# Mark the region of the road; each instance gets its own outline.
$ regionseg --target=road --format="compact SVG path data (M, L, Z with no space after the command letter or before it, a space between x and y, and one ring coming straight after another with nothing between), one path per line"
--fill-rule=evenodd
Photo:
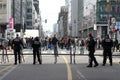
M0 64L0 80L119 80L120 78L119 73L120 75L120 64L118 63L120 59L119 60L119 56L117 56L113 57L113 66L111 66L109 65L109 61L107 61L107 65L106 66L102 66L102 56L96 56L98 63L99 61L99 66L97 67L88 68L86 67L88 64L88 56L85 56L77 55L75 59L76 60L76 64L69 64L70 62L70 56L68 55L59 55L57 64L54 64L54 56L52 55L43 55L42 58L43 63L42 65L38 64L34 65L32 64L33 58L32 60L32 55L27 55L24 56L25 60L26 61L21 63L23 64L13 65L14 61L14 56L10 55L9 55L9 62L4 63ZM65 50L60 50L59 52L62 54L69 54L69 52ZM41 51L45 54L50 54L54 53L50 50L46 51ZM28 53L31 54L32 51L30 50L24 50L24 53ZM98 50L97 49L96 54L101 54L102 52L102 50ZM87 51L84 52L87 54Z

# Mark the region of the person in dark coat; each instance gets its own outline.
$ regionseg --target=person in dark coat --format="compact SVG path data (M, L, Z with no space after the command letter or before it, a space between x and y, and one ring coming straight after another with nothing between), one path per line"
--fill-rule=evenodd
M42 62L40 58L41 56L40 57L41 53L41 44L38 37L36 37L33 41L32 45L33 51L33 64L36 64L36 56L37 56L39 64L42 64Z
M17 62L17 58L18 59L20 64L21 62L21 46L23 46L23 44L18 34L17 34L15 39L13 39L12 43L12 47L14 51L15 61L14 65L15 64L16 66Z
M52 39L52 43L54 51L55 59L55 63L54 61L55 65L57 62L58 50L57 45L58 47L58 40L55 34L54 37Z
M113 43L112 39L109 38L109 35L106 35L105 40L104 38L102 42L103 52L103 66L105 66L107 58L108 57L109 57L110 65L111 67L112 65L112 51Z
M89 34L89 38L87 42L88 43L88 47L89 55L88 53L89 59L89 65L86 67L92 67L93 65L93 60L95 65L93 66L96 67L99 65L94 55L95 49L95 41L92 35L93 34Z

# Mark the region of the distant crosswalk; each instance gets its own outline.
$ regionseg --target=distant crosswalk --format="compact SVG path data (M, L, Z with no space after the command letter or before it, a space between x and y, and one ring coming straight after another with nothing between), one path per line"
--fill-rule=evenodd
M70 51L65 49L59 49L58 52L60 54L70 54ZM54 51L52 50L42 50L41 53L44 54L54 54ZM31 49L27 49L23 51L24 55L26 53L33 53ZM78 50L76 50L76 54L80 54L80 51ZM85 49L84 54L88 54L88 51L86 50Z

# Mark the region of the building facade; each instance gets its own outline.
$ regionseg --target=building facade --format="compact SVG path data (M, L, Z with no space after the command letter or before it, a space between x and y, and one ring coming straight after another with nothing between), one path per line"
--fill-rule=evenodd
M64 6L62 6L60 11L57 23L58 23L58 31L59 37L63 37L68 36L68 7Z
M95 10L96 6L96 3L86 3L84 6L84 14L82 26L83 26L82 29L82 37L86 38L86 36L87 38L89 33L91 33L95 38L96 36L96 28L95 30L94 26L96 23L96 8Z
M40 23L41 25L40 21L41 19L38 20L39 17L40 19L39 15L40 17L39 6L39 0L0 0L0 37L4 37L7 36L7 32L9 31L6 32L10 26L11 23L12 25L12 29L16 31L13 33L20 33L22 37L23 35L24 37L25 29L39 29ZM12 22L9 21L12 20Z
M81 0L71 0L71 25L72 23L71 27L72 31L71 34L72 32L72 37L83 37L81 35L83 31L82 32L82 28L83 26L82 27L83 22L82 24L83 20L83 9L84 11L83 5L84 7L83 2L85 1Z
M71 34L72 32L72 37L74 37L78 36L78 27L77 23L78 19L78 0L72 0L71 3L71 30L72 28L71 32L72 30Z
M8 21L11 16L11 15L10 11L11 13L11 7L10 9L11 4L11 0L9 3L8 1L10 0L0 0L0 37L4 37L6 35L4 35L6 28L6 27L8 23ZM8 13L9 13L10 13L9 15Z
M71 21L71 0L65 0L65 4L68 9L68 27L67 25L68 36L71 36L72 35L72 31L71 26L72 26Z
M33 6L33 0L27 0L27 6L26 19L26 29L33 29L33 16L35 8ZM34 10L33 11L33 9L34 9Z
M116 27L115 23L120 21L120 0L97 0L96 13L96 22L99 33L98 32L99 37L103 38L106 34L110 34L112 38L114 37L115 39L116 31L115 25Z

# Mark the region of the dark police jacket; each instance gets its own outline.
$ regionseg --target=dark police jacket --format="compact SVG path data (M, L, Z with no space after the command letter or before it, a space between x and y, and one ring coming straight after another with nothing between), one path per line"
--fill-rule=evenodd
M95 50L95 41L93 37L90 37L88 41L88 51L92 51Z
M104 50L111 50L111 49L113 46L113 41L109 38L105 38L102 42L102 46Z
M35 40L34 40L32 44L33 51L34 50L39 50L41 46L41 43L39 41Z
M15 38L14 40L13 38L12 44L12 48L15 50L21 50L23 45L22 40L19 38Z

